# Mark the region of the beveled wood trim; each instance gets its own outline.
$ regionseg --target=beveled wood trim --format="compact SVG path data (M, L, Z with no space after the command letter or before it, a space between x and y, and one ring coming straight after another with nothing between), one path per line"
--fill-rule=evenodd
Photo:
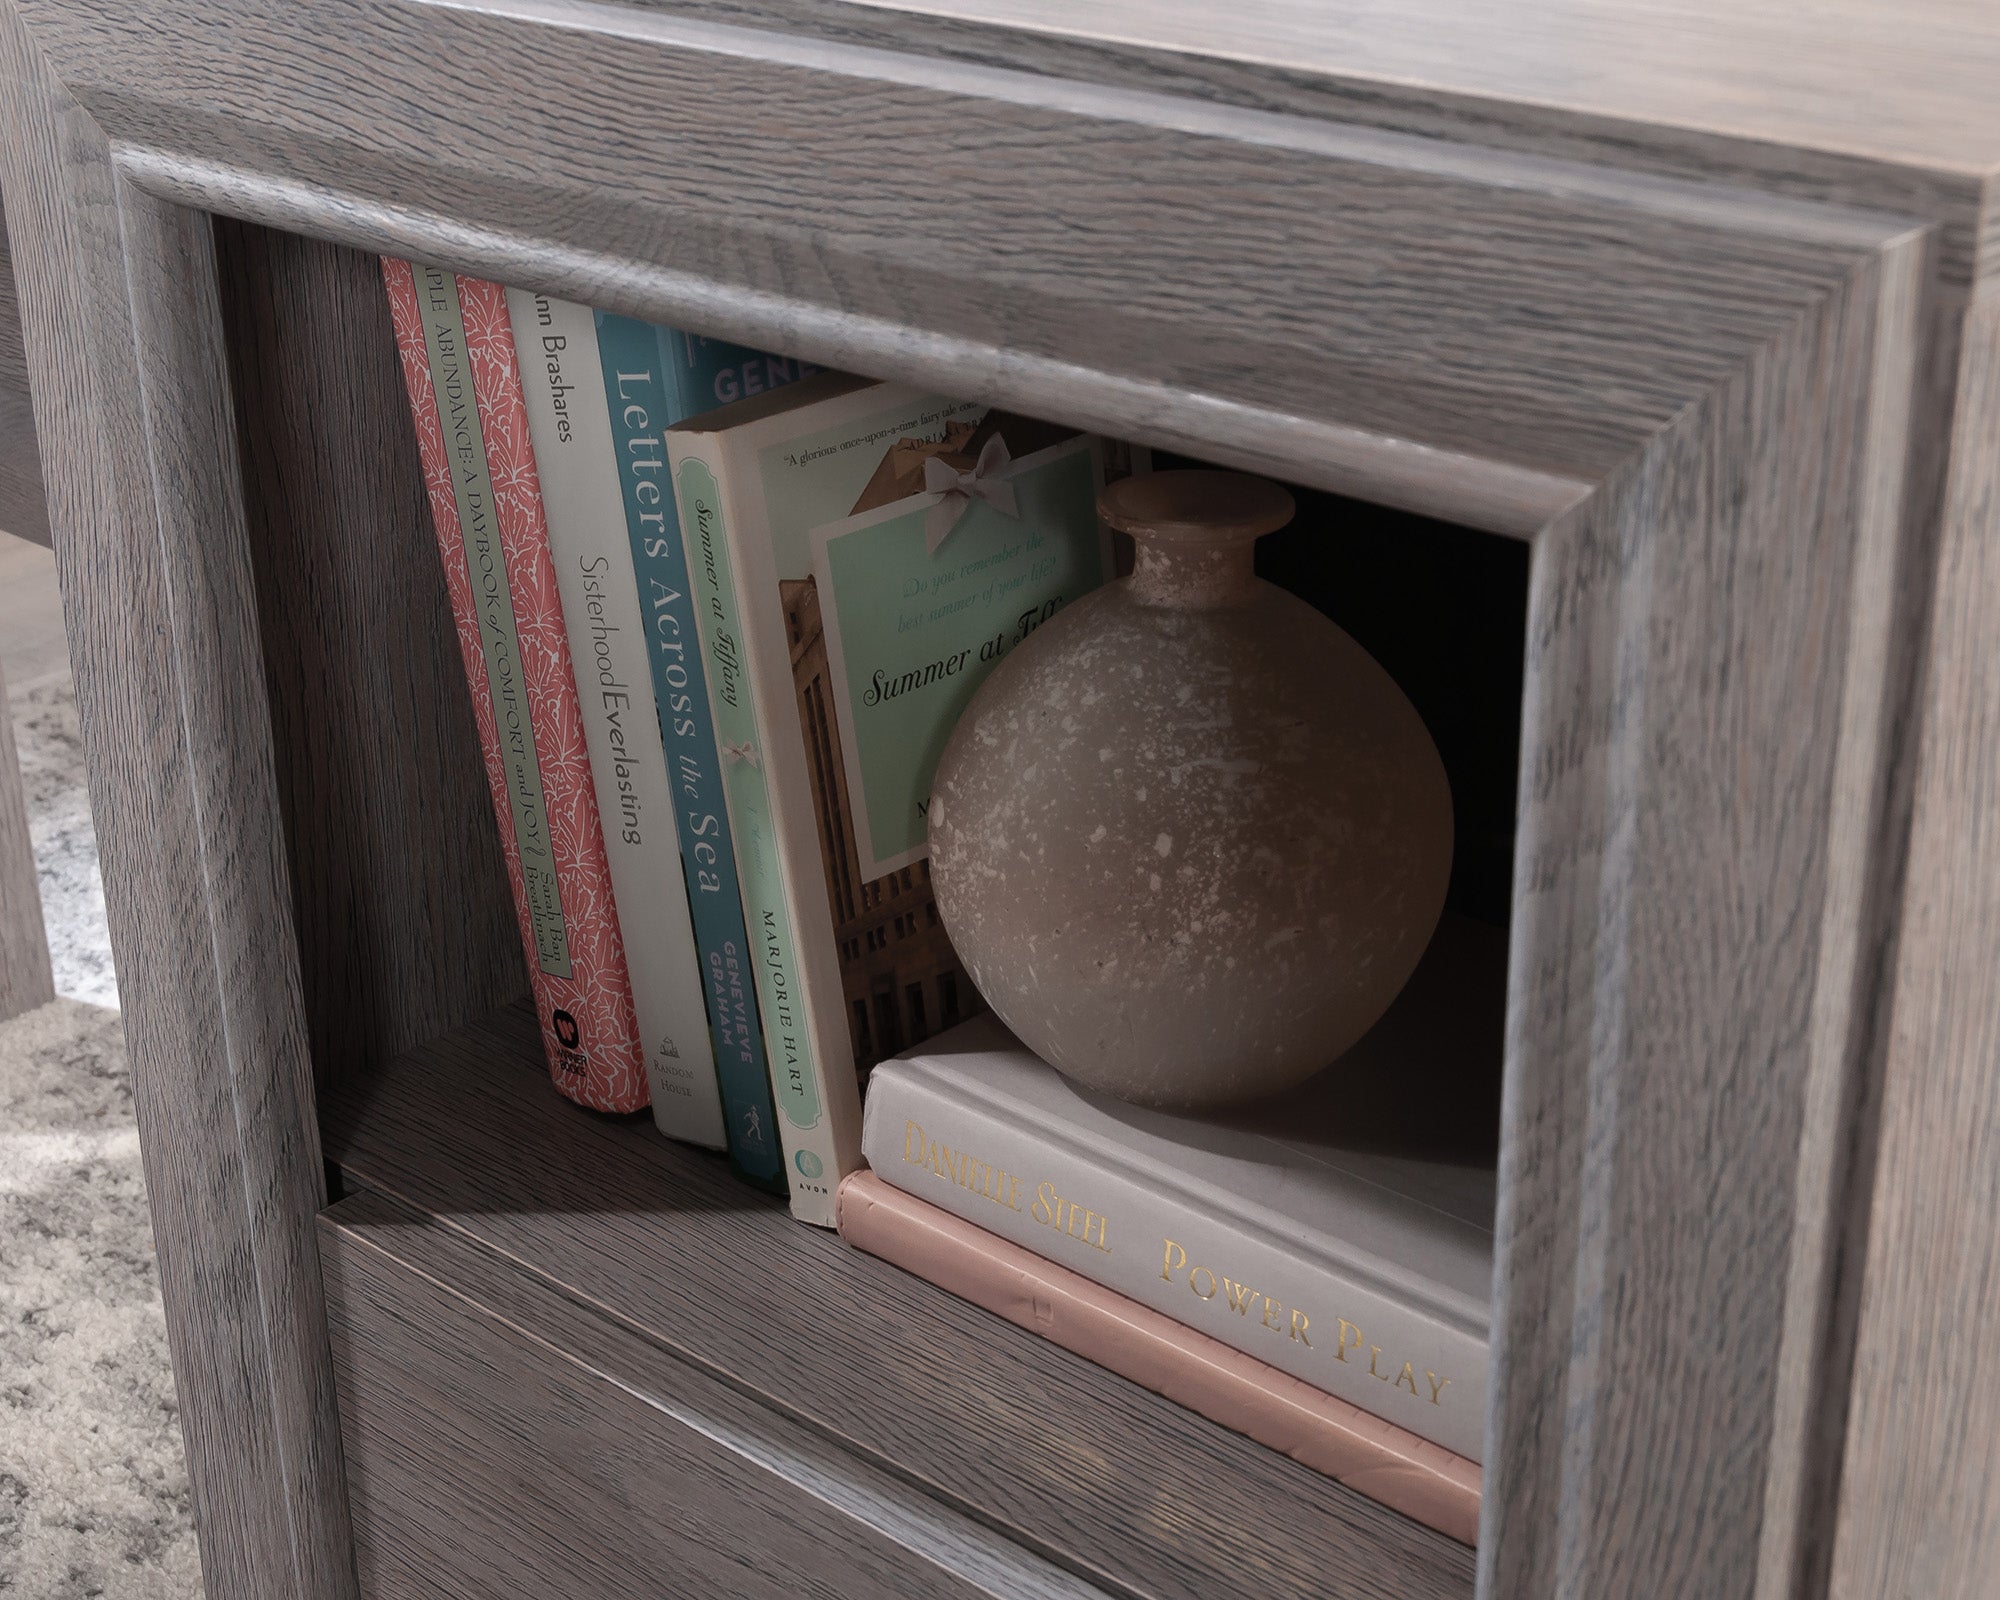
M468 10L416 0L329 0L304 16L279 0L32 1L26 8L66 85L109 132L133 178L177 200L378 249L447 251L455 262L589 301L1008 404L1516 534L1539 528L1801 313L1844 256L1908 225L1845 208L1160 94L719 24L672 11L523 1ZM898 150L897 127L927 129L920 147ZM751 104L786 106L783 119L745 118Z
M1538 543L1531 601L1502 1168L1492 1433L1502 1454L1481 1527L1482 1580L1497 1594L1747 1593L1754 1579L1785 1589L1796 1548L1761 1548L1770 1488L1793 1477L1806 1440L1779 1431L1780 1351L1817 1346L1819 1305L1793 1271L1837 1249L1838 1210L1800 1211L1802 1164L1831 1131L1809 1126L1814 1089L1849 1072L1874 1010L1877 974L1859 955L1877 943L1884 789L1879 778L1890 608L1880 586L1901 541L1910 373L1928 253L1915 235L1885 252ZM1683 919L1699 904L1714 918L1695 939ZM1705 529L1701 542L1661 537L1672 529ZM1823 1533L1823 1507L1803 1519Z
M1672 140L1624 162L1617 142L1521 118L1487 136L1456 106L1451 139L1346 124L1234 86L1214 95L1128 59L1117 85L952 54L936 34L832 37L833 7L739 4L726 24L682 6L333 0L305 11L269 0L0 0L21 82L4 180L34 197L24 303L48 445L59 556L97 686L93 778L122 818L114 926L151 974L132 1006L137 1034L186 1045L198 1003L229 1021L234 1090L278 1096L269 1122L160 1108L152 1155L278 1201L234 1223L258 1269L212 1299L247 1325L295 1275L313 1157L293 908L269 820L279 812L258 631L308 613L309 577L270 567L253 599L206 228L188 204L362 248L386 248L1535 538L1509 1047L1495 1395L1481 1564L1487 1596L1794 1595L1827 1536L1837 1481L1812 1467L1814 1402L1845 1385L1858 1224L1839 1177L1868 1170L1888 923L1902 890L1904 812L1893 767L1930 600L1928 455L1907 445L1952 434L1958 297L1989 274L1969 174L1824 157L1762 190L1781 157ZM273 1367L301 1455L277 1473L203 1462L244 1497L208 1529L242 1571L284 1572L292 1497L330 1462L331 1410L303 1334ZM97 449L140 394L150 482ZM286 794L313 759L304 725L279 718ZM229 1328L181 1357L197 1367L232 1349ZM152 857L200 833L198 868ZM413 669L409 692L447 694L437 666ZM146 709L179 695L166 746ZM184 792L203 802L182 826L160 808Z
M208 219L137 191L116 175L103 133L68 100L12 8L0 5L0 157L38 424L51 474L52 520L147 1182L207 1591L214 1600L352 1600L353 1577L312 1220L324 1193L277 815L274 775Z
M1990 442L2000 434L2000 296L1977 299L1967 318L1961 404L1942 539L1929 679L1924 692L1918 790L1877 1146L1865 1275L1855 1316L1858 1329L1838 1530L1828 1594L1836 1600L1977 1600L1991 1592L2000 1529L2000 1376L1992 1352L2000 1305L2000 1013L1991 996L2000 961L2000 682L1992 642L2000 605L2000 468Z

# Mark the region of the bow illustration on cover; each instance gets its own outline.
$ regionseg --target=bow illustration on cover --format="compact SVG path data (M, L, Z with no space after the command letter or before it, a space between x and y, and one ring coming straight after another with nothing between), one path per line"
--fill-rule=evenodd
M721 752L726 761L731 764L742 762L754 768L760 767L760 759L752 741L746 740L737 743L723 742Z
M982 499L1009 518L1018 518L1019 512L1014 484L998 477L1012 461L1003 438L996 433L988 439L970 470L961 471L933 456L923 460L924 491L941 496L925 513L925 536L928 553L934 556L975 498Z

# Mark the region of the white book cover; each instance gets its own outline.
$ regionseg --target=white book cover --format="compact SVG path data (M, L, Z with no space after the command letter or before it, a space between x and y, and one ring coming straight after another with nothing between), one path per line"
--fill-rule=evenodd
M1134 1107L1072 1085L1018 1043L993 1016L983 1016L876 1070L869 1087L863 1153L881 1179L1471 1460L1481 1460L1485 1425L1506 942L1498 932L1448 916L1411 985L1365 1040L1299 1091L1231 1113L1191 1118Z
M766 934L760 979L775 1090L796 1214L831 1227L838 1179L860 1164L859 1070L974 1013L981 1004L943 930L930 894L924 844L930 779L946 736L982 678L1042 617L1111 576L1111 548L1094 510L1102 457L1074 430L905 387L826 372L784 390L679 423L666 434L704 639L747 910ZM933 490L927 464L974 488Z
M603 822L615 907L626 951L656 1125L672 1138L716 1149L726 1148L726 1132L653 685L591 309L510 287L507 296L563 613L575 669L593 781Z

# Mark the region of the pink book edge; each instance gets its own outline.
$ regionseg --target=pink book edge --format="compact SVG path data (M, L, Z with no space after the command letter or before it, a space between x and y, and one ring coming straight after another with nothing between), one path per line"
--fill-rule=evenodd
M571 980L543 973L534 959L534 937L488 686L487 673L436 396L433 389L413 268L408 262L384 256L382 268L482 753L551 1078L565 1095L597 1110L641 1110L648 1101L627 974L611 901L601 830L595 833L601 886L594 893L617 947L612 993L607 1000L602 970L593 966L601 939L580 947L574 932L578 894L572 885L581 840L572 824L566 850L556 792L564 777L543 748L548 671L570 671L565 634L559 661L530 645L522 586L515 578L516 551L540 519L539 485L528 457L524 482L518 453L510 463L512 478L504 490L489 398L491 364L476 347L469 291L479 287L474 280L456 280L467 322L467 358L495 489L495 518L522 640L524 678L557 858L556 869L571 934ZM557 1010L577 1015L592 1046L583 1072L565 1071L570 1046L557 1035ZM594 792L590 793L587 754L567 753L581 765L593 828L597 823ZM516 370L512 389L523 441L527 424ZM555 583L543 526L541 549L550 594ZM511 337L503 320L501 332L512 361ZM572 727L581 752L580 709ZM523 494L532 495L533 513L523 513ZM614 991L623 985L622 1009Z
M837 1194L837 1231L848 1242L1301 1463L1390 1508L1469 1546L1476 1542L1482 1483L1481 1467L887 1184L869 1171L845 1177Z
M467 351L495 497L496 520L507 572L565 922L577 1012L589 1059L581 1081L558 1085L579 1102L599 1111L634 1112L650 1105L650 1092L577 691L505 292L496 282L458 277Z

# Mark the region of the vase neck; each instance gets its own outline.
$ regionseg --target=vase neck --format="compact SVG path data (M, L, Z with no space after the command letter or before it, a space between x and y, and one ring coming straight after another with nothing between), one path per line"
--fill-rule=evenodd
M1140 534L1136 538L1136 564L1130 580L1130 594L1142 605L1179 610L1216 610L1248 604L1259 584L1254 571L1254 538L1191 539L1186 537L1151 538Z

